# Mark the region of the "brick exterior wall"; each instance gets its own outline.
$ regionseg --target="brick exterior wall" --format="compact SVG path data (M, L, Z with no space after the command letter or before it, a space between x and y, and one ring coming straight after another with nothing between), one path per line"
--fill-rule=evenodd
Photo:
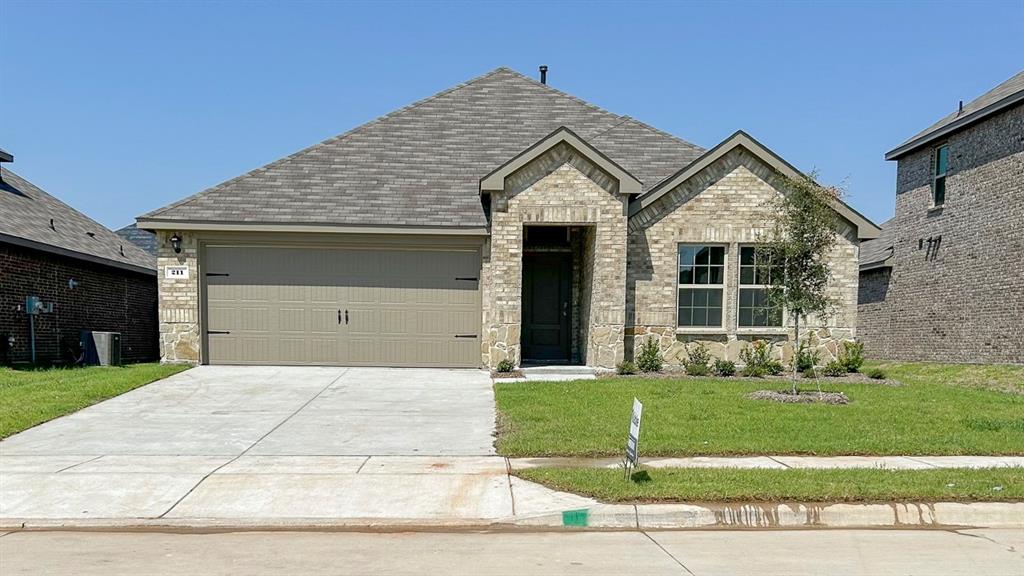
M892 300L888 296L892 279L892 269L887 267L861 272L860 277L858 298L857 337L864 344L866 356L873 358L887 358L892 345L892 333L890 325L892 314Z
M678 365L686 359L687 349L697 342L703 342L716 357L738 361L740 352L752 339L773 341L773 354L786 362L792 357L793 330L788 328L737 328L738 252L741 245L755 243L766 230L767 203L776 198L779 192L771 183L776 179L770 167L742 148L738 147L631 218L629 228L629 261L627 283L627 350L634 356L646 338L657 337L667 364ZM720 329L677 328L677 285L678 247L680 243L726 246L726 258L723 319L724 327ZM841 304L825 324L814 318L801 323L801 338L808 338L822 353L822 361L836 357L841 341L854 339L856 332L859 242L852 224L844 223L839 231L839 239L831 260L833 277L831 293Z
M878 357L897 360L921 360L998 363L1024 363L1024 106L1019 105L952 135L945 142L949 150L944 207L933 209L931 184L933 147L924 148L898 160L896 210L894 221L894 266L885 301L889 319L889 340L867 343ZM929 250L928 238L942 237L937 249Z
M521 360L520 340L522 313L522 258L524 225L550 224L587 227L587 237L584 242L584 276L580 294L580 346L584 363L592 366L612 368L623 358L623 341L626 265L626 196L619 194L617 182L568 145L559 144L507 178L504 191L494 194L492 201L491 238L484 258L481 282L483 306L482 364L494 368L502 359L511 358L517 363Z
M198 241L194 234L183 232L178 233L182 240L180 253L175 253L169 241L174 231L159 230L157 234L157 277L159 288L159 328L161 361L168 363L200 363L201 338L199 312L200 300L199 286ZM164 270L169 266L184 266L189 267L189 277L185 279L168 279Z
M78 346L81 330L121 332L122 362L136 362L154 360L158 357L157 336L157 286L153 276L20 247L0 242L0 338L5 342L13 335L14 343L0 360L11 363L27 363L31 360L29 318L24 309L26 296L39 296L44 303L54 303L54 313L36 315L36 355L38 363L45 364L69 361L65 348ZM68 282L73 279L76 284L73 289Z

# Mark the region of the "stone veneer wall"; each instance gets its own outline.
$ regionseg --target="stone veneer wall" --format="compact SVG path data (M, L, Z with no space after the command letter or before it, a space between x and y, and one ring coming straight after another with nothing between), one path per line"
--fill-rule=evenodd
M687 348L702 341L716 357L738 360L740 351L750 340L761 339L772 341L774 355L786 362L793 356L793 329L741 329L737 327L738 251L739 245L756 243L765 228L767 205L779 192L771 183L775 178L771 169L745 149L739 147L631 218L629 224L629 258L627 288L627 347L635 355L645 338L657 337L667 364L678 365L685 361ZM720 329L677 329L677 251L679 243L694 243L726 246L726 275L723 317L724 327ZM801 325L801 334L822 352L822 362L837 356L841 341L855 338L857 306L859 242L852 224L843 223L832 259L833 273L832 293L842 304L825 324L813 318Z
M201 336L199 322L199 272L197 263L198 243L194 234L183 232L178 233L182 239L181 253L174 252L168 239L175 232L162 230L157 232L157 274L159 305L160 349L161 361L169 363L196 363L200 362ZM167 279L165 272L165 267L185 265L189 267L189 279Z
M594 266L581 292L581 347L587 365L611 368L623 358L624 301L626 269L626 221L624 197L618 193L618 182L594 165L572 147L563 143L556 146L507 178L504 191L494 194L491 201L491 238L485 254L482 274L483 322L482 363L493 368L505 357L520 362L523 226L544 224L588 226L592 228L593 246L585 245L585 267Z
M896 216L890 225L894 227L894 267L886 300L890 311L891 346L883 357L894 360L1005 363L1024 363L1024 105L1019 105L948 137L949 154L944 207L933 209L931 185L933 146L898 159ZM929 250L927 239L942 236L937 250Z

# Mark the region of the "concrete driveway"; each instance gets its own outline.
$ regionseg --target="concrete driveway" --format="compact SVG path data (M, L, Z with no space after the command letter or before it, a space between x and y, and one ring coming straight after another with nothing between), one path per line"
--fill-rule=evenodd
M495 411L490 377L483 370L288 367L223 367L200 366L0 441L0 520L35 518L445 518L497 518L513 513L505 459L495 456L493 442Z

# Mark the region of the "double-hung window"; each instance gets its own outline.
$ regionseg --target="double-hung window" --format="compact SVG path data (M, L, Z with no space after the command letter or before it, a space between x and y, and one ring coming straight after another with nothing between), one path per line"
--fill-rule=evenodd
M714 246L680 245L678 249L678 325L682 328L699 327L722 328L723 324L723 298L725 279L725 247Z
M738 327L781 327L783 314L780 307L772 305L768 299L768 288L771 284L771 277L782 272L777 268L763 261L765 254L753 246L742 246L740 250L740 272L738 302Z
M942 145L935 149L933 163L933 177L932 184L933 206L938 207L944 204L946 188L946 177L948 166L948 145Z

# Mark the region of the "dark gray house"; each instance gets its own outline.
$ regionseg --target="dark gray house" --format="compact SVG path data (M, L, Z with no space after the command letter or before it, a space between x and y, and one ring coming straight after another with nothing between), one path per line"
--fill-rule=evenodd
M885 159L898 161L895 217L882 225L883 234L861 246L858 309L858 334L872 357L900 360L1000 363L1024 363L1024 72L1019 73L888 152Z
M136 224L133 224L123 227L115 231L118 236L134 244L146 252L155 257L157 253L157 242L155 234L150 231L138 228Z
M121 332L122 360L128 362L150 360L158 357L156 265L154 257L6 168L14 160L11 154L0 151L0 248L0 364L19 364L31 362L34 350L36 361L45 364L71 361L78 353L80 330ZM33 318L28 313L26 299L35 296L40 303Z

